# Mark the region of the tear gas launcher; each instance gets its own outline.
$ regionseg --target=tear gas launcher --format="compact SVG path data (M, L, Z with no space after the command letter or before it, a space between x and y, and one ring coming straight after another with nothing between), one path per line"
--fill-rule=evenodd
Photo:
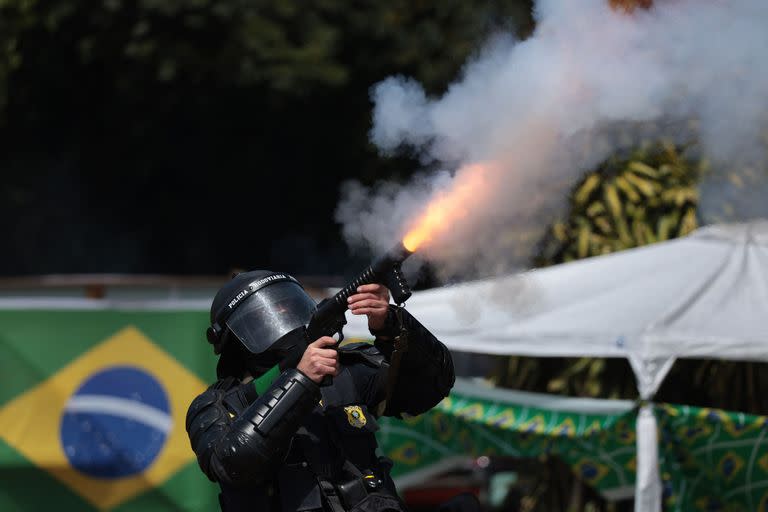
M345 313L348 307L347 299L357 292L357 288L362 285L376 283L384 285L389 289L396 304L403 304L411 295L411 290L402 272L401 265L412 253L401 244L397 246L375 261L359 275L333 296L322 301L318 307L307 327L306 332L307 339L311 342L322 336L332 336L337 333L341 334L345 319Z
M355 278L334 295L321 301L304 330L304 342L308 345L323 336L330 336L339 335L338 342L343 340L343 327L346 323L345 314L348 308L347 299L357 292L357 288L362 285L378 283L384 285L389 289L395 303L402 304L411 296L411 290L402 272L401 265L413 252L406 249L404 245L400 243L374 262ZM291 350L286 359L281 363L282 367L296 366L303 354L303 350Z

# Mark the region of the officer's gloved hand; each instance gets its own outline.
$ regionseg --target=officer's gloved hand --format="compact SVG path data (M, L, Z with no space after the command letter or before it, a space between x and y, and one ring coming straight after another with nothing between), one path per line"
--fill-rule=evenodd
M308 346L296 368L318 385L320 384L325 376L334 377L338 375L339 369L338 352L333 348L326 348L337 343L332 337L325 336L320 338Z
M352 314L357 315L367 315L369 330L373 332L381 329L384 325L386 321L390 296L389 290L384 286L380 284L367 284L357 288L357 293L348 297L348 306Z

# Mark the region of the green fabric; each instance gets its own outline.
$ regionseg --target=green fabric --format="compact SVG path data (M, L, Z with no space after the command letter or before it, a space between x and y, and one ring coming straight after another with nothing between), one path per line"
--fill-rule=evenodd
M275 365L264 374L254 381L254 385L258 395L263 395L264 393L279 376L280 374L280 370L279 365Z
M742 511L747 512L768 510L768 417L710 409L675 405L658 405L656 409L660 434L660 457L665 509L669 512L688 511Z
M166 385L170 398L176 393L193 393L215 380L215 359L204 337L208 321L205 311L21 310L0 310L0 481L0 510L49 511L54 504L57 510L95 511L99 509L78 485L56 475L58 464L35 463L15 442L23 439L28 425L44 423L52 433L44 442L54 451L63 452L59 428L70 394L51 392L36 410L17 406L37 390L46 388L74 367L78 367L119 336L145 341L126 354ZM395 461L394 476L406 477L456 455L505 454L524 458L557 453L576 473L603 493L632 489L635 476L635 410L597 413L582 409L578 400L554 399L545 395L519 400L525 394L498 391L484 396L466 392L458 384L454 393L431 412L404 421L383 417L379 437L382 451ZM768 509L768 450L766 444L767 417L663 404L655 409L660 424L660 455L666 511L673 512L695 510L751 511ZM216 511L218 487L207 480L197 466L183 430L182 463L142 488L101 509L121 511ZM171 368L188 376L195 389L173 389L165 373L172 374ZM79 374L81 380L113 363L101 362ZM183 429L185 410L173 415L174 425ZM13 417L7 411L22 411Z
M384 451L395 463L393 474L396 478L428 467L447 457L463 455L507 455L517 457L537 457L544 454L557 454L584 480L602 492L618 491L633 486L635 478L635 412L631 409L621 413L602 414L553 410L504 400L469 397L457 390L430 412L403 422L384 417L381 440ZM566 399L557 401L562 404L570 401Z

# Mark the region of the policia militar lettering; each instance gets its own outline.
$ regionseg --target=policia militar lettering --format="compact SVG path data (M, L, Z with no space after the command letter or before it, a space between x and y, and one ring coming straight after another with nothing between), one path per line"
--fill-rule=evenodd
M389 290L380 284L364 284L348 299L351 313L366 315L375 343L352 343L336 348L334 338L323 336L307 345L296 342L295 335L309 322L317 306L294 277L268 271L253 271L238 274L218 292L213 301L208 338L219 357L217 372L219 380L193 401L187 414L186 427L200 467L209 479L220 484L219 502L223 511L291 512L296 511L359 512L405 511L389 473L392 462L376 454L377 417L384 416L418 415L433 407L448 394L455 380L452 358L447 348L403 308L389 304ZM301 345L303 354L291 354Z

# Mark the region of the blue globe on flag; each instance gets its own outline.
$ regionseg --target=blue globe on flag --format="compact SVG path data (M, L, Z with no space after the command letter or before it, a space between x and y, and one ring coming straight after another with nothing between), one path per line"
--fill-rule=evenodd
M172 427L168 395L157 379L142 369L131 366L114 366L96 372L84 381L66 404L61 421L60 436L63 450L72 467L91 477L110 479L130 476L146 470L158 456Z

